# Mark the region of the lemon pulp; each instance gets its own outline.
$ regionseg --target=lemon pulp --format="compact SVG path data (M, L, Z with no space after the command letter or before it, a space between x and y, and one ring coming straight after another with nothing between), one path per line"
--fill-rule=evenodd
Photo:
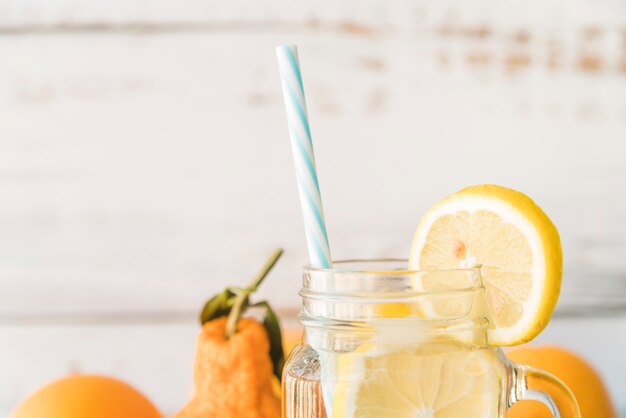
M491 349L482 349L453 342L438 343L432 342L419 347L405 347L401 350L385 353L375 352L374 347L368 346L350 353L339 354L336 362L338 370L332 406L332 418L430 418L498 418L502 405L500 385L504 382L505 370L498 351Z
M483 284L485 288L485 303L491 326L489 333L489 342L493 345L514 345L530 341L547 325L559 296L562 271L562 255L559 234L547 215L527 196L514 190L492 185L482 185L464 189L438 203L424 217L419 224L411 249L409 264L411 269L447 269L480 266ZM441 285L437 280L429 280L427 274L419 285L426 291Z

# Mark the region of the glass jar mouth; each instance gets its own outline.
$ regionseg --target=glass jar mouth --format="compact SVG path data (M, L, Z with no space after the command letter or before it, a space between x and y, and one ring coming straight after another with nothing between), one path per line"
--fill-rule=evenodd
M370 304L376 299L383 299L388 303L391 299L399 301L418 297L423 298L430 296L443 297L442 293L464 293L484 290L480 273L481 269L480 265L468 268L434 269L413 270L408 268L408 260L395 258L361 260L353 259L335 261L332 268L320 268L307 265L303 269L303 285L299 295L305 299L316 299L327 298L335 300L340 299L363 299Z
M392 271L400 273L417 273L431 271L471 270L479 270L481 265L464 268L464 267L444 269L418 269L400 268L400 266L407 267L409 262L406 258L385 257L383 258L350 259L334 260L331 268L318 267L310 265L306 265L302 268L304 272L326 272L338 274L345 273L353 273L386 274L386 271L381 271L380 266L389 266ZM371 269L373 265L379 267L373 270L368 270L362 268L352 268L349 266L366 266Z
M481 322L484 290L479 267L436 270L409 270L407 260L387 258L371 260L348 260L335 262L332 269L326 269L307 266L303 270L303 285L300 294L303 301L300 319L307 327L311 324L370 324L383 322L387 324L394 322L429 324L436 322L463 322L472 327Z

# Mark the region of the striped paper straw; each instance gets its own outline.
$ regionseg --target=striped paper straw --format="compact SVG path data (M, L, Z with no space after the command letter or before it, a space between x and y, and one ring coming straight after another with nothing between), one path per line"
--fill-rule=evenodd
M302 80L299 64L297 49L296 45L285 45L277 47L277 53L286 110L300 198L303 213L307 243L311 265L318 267L330 268L331 264L330 250L323 211L312 142L308 120Z

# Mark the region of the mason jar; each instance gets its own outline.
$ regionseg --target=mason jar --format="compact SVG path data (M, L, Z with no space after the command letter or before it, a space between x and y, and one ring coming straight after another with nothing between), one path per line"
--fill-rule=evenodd
M283 418L497 418L506 416L508 408L523 399L543 402L555 417L580 417L578 406L570 390L558 379L546 372L508 361L500 348L489 345L488 336L489 323L485 310L480 268L432 271L408 271L406 260L376 260L335 262L332 269L308 267L303 268L302 307L299 318L305 329L303 341L294 349L285 366L283 374ZM422 289L428 281L428 291Z

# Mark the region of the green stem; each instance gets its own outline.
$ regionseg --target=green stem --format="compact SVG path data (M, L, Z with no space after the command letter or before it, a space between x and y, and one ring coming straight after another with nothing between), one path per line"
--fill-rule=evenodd
M251 293L255 292L265 278L274 266L284 252L283 248L277 248L268 259L262 268L250 283L247 289L249 289Z
M235 302L228 316L226 327L226 332L225 336L227 340L235 334L238 321L244 312L248 301L249 295L255 292L274 266L283 253L283 249L278 247L272 254L262 268L257 274L246 288L241 290L236 297Z
M247 300L249 293L245 292L237 296L235 303L232 308L228 316L226 326L226 331L225 338L228 339L236 332L237 323L244 311L243 307Z

